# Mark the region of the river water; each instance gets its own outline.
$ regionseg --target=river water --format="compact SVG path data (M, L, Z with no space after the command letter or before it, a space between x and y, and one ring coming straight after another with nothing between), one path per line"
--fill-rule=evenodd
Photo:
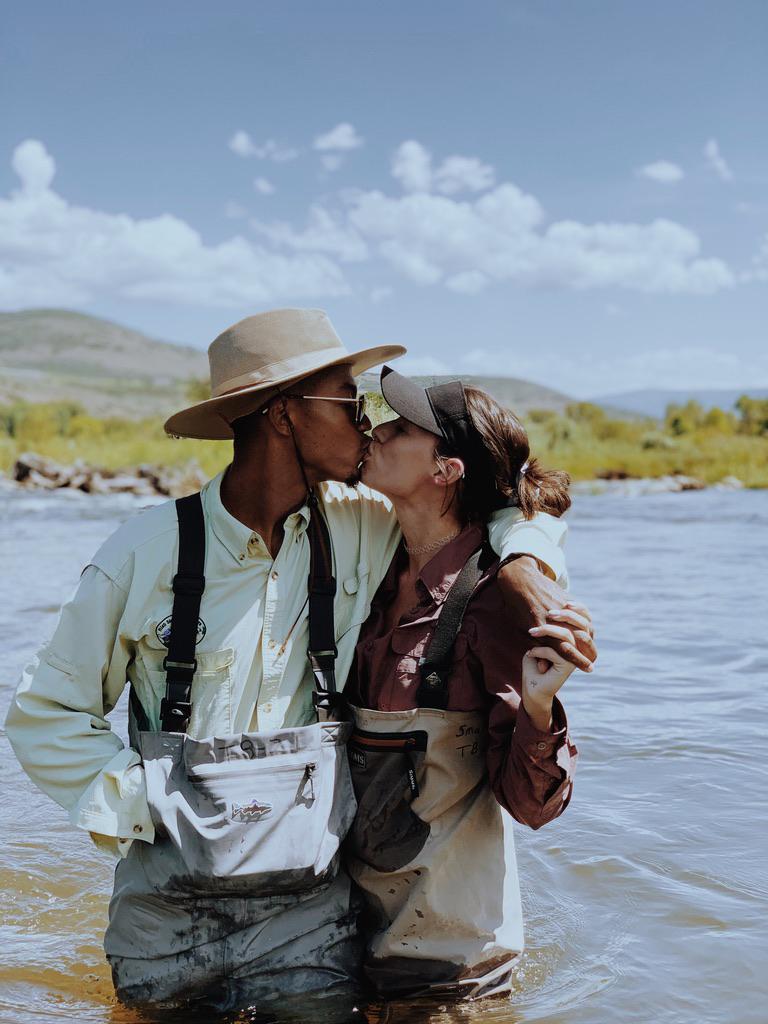
M378 1013L379 1020L567 1024L715 1024L766 1024L768 959L765 808L766 756L768 492L709 491L637 497L579 496L572 511L568 554L574 594L589 604L596 623L601 655L593 676L573 675L562 693L580 755L574 798L564 816L536 833L517 829L528 943L511 1000L466 1006L392 1006ZM3 796L0 805L0 1020L14 1024L69 1021L126 1024L142 1019L116 1004L100 946L113 867L22 774L3 734L0 743ZM4 716L21 668L54 627L58 606L67 597L90 554L108 533L140 504L136 499L21 493L0 491L0 715ZM124 712L117 709L114 728L124 731ZM322 1019L308 1006L306 1021Z

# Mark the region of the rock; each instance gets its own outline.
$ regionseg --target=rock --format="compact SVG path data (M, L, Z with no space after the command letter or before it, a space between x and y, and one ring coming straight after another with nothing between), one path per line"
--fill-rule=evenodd
M729 474L716 484L714 486L718 489L727 489L732 490L743 489L745 485L740 479Z

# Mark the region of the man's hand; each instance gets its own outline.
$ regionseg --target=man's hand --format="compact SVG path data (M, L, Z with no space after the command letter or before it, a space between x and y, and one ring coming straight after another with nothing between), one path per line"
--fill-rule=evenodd
M528 556L520 556L502 567L498 574L498 582L512 621L516 627L527 631L534 627L542 627L549 621L551 628L547 632L557 634L536 636L537 645L551 647L576 668L590 672L597 655L590 613L586 607L569 599L565 591L541 572L535 559Z

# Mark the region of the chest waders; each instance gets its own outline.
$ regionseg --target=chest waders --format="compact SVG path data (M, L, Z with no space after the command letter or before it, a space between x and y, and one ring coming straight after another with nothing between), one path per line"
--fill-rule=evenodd
M178 568L173 580L172 619L165 662L166 690L161 707L161 732L149 731L143 710L132 692L130 710L131 742L142 758L148 803L156 831L154 844L136 840L117 868L105 945L118 990L155 992L163 990L151 968L183 954L202 973L229 975L257 956L275 992L293 967L286 951L304 941L303 964L323 965L323 950L344 948L336 958L346 972L355 929L350 910L348 877L339 873L340 845L352 822L356 807L345 750L352 723L340 721L343 702L335 683L334 597L336 588L330 534L314 494L310 494L309 651L315 683L313 698L319 721L307 726L194 739L186 734L191 713L197 624L205 588L205 522L200 494L176 501L179 529ZM177 983L183 988L190 969L186 965Z
M410 711L389 712L353 707L354 729L349 742L349 760L359 810L346 844L348 870L365 894L375 924L369 937L365 970L370 981L383 995L431 990L474 998L509 991L511 966L523 947L522 915L511 817L504 815L491 790L486 771L487 713L447 710L455 644L469 600L494 555L484 548L471 556L454 583L442 607L431 642L419 662L418 706Z

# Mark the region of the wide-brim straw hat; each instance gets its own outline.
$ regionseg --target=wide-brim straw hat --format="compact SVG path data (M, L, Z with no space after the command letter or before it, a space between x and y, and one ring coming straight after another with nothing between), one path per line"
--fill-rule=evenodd
M175 413L165 423L166 433L176 436L203 439L225 440L234 438L231 422L261 406L283 386L330 367L347 364L353 376L381 363L404 354L406 349L399 345L385 345L349 352L343 345L325 312L318 309L279 309L248 317L227 329L212 342L208 350L211 381L211 398Z

